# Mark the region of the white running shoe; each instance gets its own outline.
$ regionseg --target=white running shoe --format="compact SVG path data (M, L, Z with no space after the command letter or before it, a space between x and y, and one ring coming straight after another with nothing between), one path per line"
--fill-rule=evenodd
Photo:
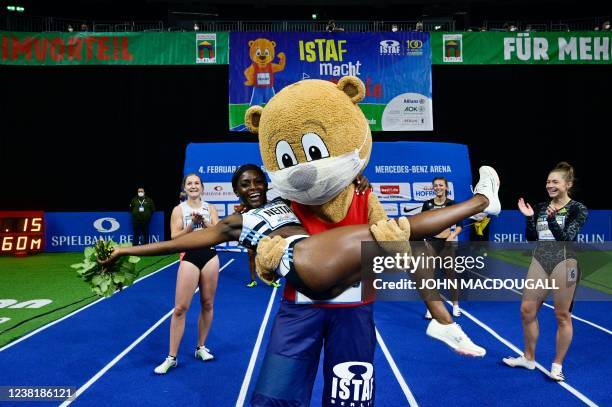
M453 309L452 313L454 317L460 317L462 315L461 310L458 305L453 305Z
M507 366L514 367L522 367L531 370L535 369L536 366L535 361L526 359L523 355L516 357L511 357L503 358L502 360Z
M560 382L565 381L565 378L562 372L562 365L556 363L552 363L551 369L550 372L550 377L552 380Z
M196 359L200 359L204 361L209 361L214 359L214 356L211 354L209 349L204 346L200 346L202 347L196 348L195 355Z
M432 316L429 310L427 308L426 314L425 312L424 318L428 320L432 320Z
M463 355L482 357L487 353L485 349L473 343L456 322L448 325L444 325L433 319L429 324L426 332L428 336L443 342L453 349L456 352Z
M473 194L481 194L488 198L489 202L489 206L484 211L486 214L496 216L501 212L501 206L498 194L500 182L497 172L491 166L482 166L479 170L480 179L473 189Z
M155 374L165 374L169 371L168 370L177 366L177 362L176 358L171 358L173 357L168 356L161 364L154 369Z

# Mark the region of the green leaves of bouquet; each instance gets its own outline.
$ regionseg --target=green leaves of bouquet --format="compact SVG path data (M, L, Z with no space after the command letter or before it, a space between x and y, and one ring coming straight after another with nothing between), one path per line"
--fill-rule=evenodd
M132 284L138 275L135 265L140 259L139 257L129 256L125 256L119 257L116 261L111 264L103 265L98 264L98 260L107 260L115 247L126 246L130 245L120 245L111 240L106 241L100 240L92 247L87 247L84 251L84 262L71 265L84 280L89 283L93 292L99 296L110 297L116 290L120 290Z

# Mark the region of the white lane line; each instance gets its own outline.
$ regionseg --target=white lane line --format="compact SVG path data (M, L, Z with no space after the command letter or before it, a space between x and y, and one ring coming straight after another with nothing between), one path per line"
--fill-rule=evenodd
M160 325L173 314L174 308L168 312L136 340L126 348L104 367L99 371L75 392L72 398L60 404L60 407L65 407L69 405L74 401L90 387L110 369L151 333ZM221 271L235 260L231 259L219 269ZM199 288L195 290L194 295L199 291Z
M160 325L169 317L173 314L173 310L171 310L160 319L135 341L126 348L103 368L99 371L75 392L72 398L60 404L60 407L64 407L69 405L88 389L92 385L128 353Z
M243 407L256 362L263 338L269 318L274 301L277 288L275 287L272 291L266 311L260 327L259 331L251 356L245 375L243 380L238 398L236 402L236 407Z
M572 318L589 325L606 333L612 335L612 331L611 331L604 327L592 322L585 319L577 316L572 313L571 316ZM492 280L492 279L474 271L470 269L470 272L479 276L487 280ZM506 288L506 289L515 293L522 296L522 292L518 290L511 288ZM543 305L549 308L554 310L554 306L553 306L545 302L544 301Z
M461 308L462 313L494 337L519 355L523 355L523 352L517 347L509 341L504 338L491 328L468 312L463 308ZM597 404L595 403L575 388L565 382L557 382L557 383L583 402L590 407L597 407ZM541 364L536 361L536 368L550 377L550 371L544 368ZM446 302L452 305L451 300Z
M582 318L571 314L571 317L575 319L591 326L609 334L612 335L612 331L609 330L599 325ZM544 305L552 309L554 309L554 307L546 303L544 303Z
M18 339L0 348L0 352L1 352L47 329L54 325L63 321L69 318L102 301L108 298L103 297L57 320L51 322L41 327ZM140 278L135 281L132 286L145 279L153 275L158 273L167 268L179 262L179 260L177 260L163 267L158 270Z
M413 394L404 379L388 349L381 336L377 328L375 328L376 336L378 342L384 355L388 362L410 406L411 407L418 407L418 404Z

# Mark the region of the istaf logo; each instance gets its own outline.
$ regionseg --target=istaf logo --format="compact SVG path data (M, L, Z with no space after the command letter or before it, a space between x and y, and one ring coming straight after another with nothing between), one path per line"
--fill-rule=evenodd
M379 49L380 55L400 55L401 51L401 49L400 42L395 40L384 40L379 42Z
M372 364L364 362L349 361L335 365L333 369L334 376L332 379L331 398L330 403L338 406L355 407L368 407L372 406L374 393L374 370Z

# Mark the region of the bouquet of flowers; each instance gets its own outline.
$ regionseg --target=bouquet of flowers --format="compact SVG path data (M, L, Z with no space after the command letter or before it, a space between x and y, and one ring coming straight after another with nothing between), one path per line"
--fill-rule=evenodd
M84 280L89 283L93 292L99 296L110 297L116 290L120 290L132 284L138 275L135 265L141 258L132 256L126 257L121 257L111 264L103 265L99 264L97 260L105 260L109 258L114 248L121 246L111 240L100 240L92 247L87 247L84 251L84 262L71 265Z

